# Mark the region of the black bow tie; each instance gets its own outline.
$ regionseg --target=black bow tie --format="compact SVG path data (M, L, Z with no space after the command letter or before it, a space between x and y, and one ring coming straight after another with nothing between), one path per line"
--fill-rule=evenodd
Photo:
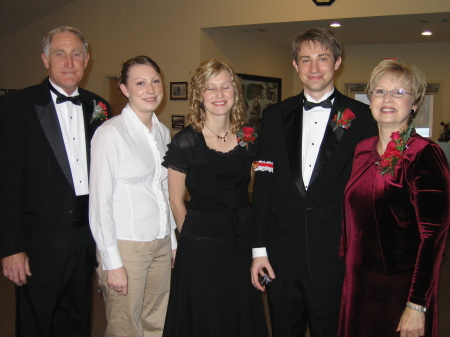
M50 90L57 95L56 102L58 104L68 101L69 101L76 105L81 105L82 101L81 97L80 95L69 97L64 95L60 93L51 85L50 86Z
M334 93L325 100L318 103L311 102L306 100L305 98L303 106L305 110L306 111L307 111L315 107L320 106L324 108L332 108L333 102L332 104L332 99L333 99L335 95Z

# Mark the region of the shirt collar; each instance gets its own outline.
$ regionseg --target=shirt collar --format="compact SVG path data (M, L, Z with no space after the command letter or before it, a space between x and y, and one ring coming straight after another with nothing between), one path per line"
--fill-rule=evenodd
M332 95L335 89L334 86L331 91L327 92L325 95L318 100L313 99L312 97L305 92L304 91L304 95L306 99L307 100L311 102L317 103L321 102L325 100Z
M71 97L73 96L77 96L79 94L78 90L78 86L75 90L71 95L68 95L61 87L57 85L49 78L49 80L52 86L60 93L65 96Z
M122 115L124 115L127 127L133 139L139 136L140 132L149 132L154 135L154 130L160 122L155 113L152 114L152 127L150 131L149 131L147 127L139 118L134 112L131 107L127 104L122 111Z

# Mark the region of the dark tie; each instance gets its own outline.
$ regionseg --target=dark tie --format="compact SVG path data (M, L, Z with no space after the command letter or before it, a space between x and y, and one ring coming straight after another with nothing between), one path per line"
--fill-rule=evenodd
M81 105L82 101L81 96L79 95L71 97L70 97L63 95L56 90L51 84L50 86L50 90L57 95L56 102L58 104L68 101L69 101L76 105Z
M333 99L335 95L334 91L332 95L331 95L325 100L318 103L311 102L306 100L305 98L303 106L305 110L306 111L307 111L315 107L320 106L324 108L332 108L332 99Z

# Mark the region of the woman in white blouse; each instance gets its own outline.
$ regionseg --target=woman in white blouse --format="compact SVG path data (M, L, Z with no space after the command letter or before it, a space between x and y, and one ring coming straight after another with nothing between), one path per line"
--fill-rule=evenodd
M99 283L105 299L107 324L105 336L150 336L158 336L162 335L169 293L170 277L172 256L171 249L175 254L176 242L174 233L175 225L167 199L167 169L160 165L170 139L169 130L159 121L154 112L162 100L163 90L159 66L147 56L138 56L125 62L119 76L120 90L130 100L120 115L109 120L97 129L91 144L90 195L90 226L97 245L98 269Z

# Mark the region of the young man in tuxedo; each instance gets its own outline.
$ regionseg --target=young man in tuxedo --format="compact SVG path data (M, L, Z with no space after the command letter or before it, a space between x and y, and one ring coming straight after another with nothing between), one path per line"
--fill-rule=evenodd
M376 134L376 127L368 106L343 95L334 86L334 74L341 64L342 45L336 35L327 29L318 28L309 30L295 37L292 48L294 67L304 88L301 93L266 109L263 114L259 142L259 148L255 170L255 183L253 193L253 212L255 219L253 248L252 281L255 287L263 291L267 288L271 321L274 337L303 337L308 324L312 337L332 337L337 335L340 300L344 269L344 263L338 255L341 230L343 192L351 172L354 149L357 143L363 139ZM274 280L266 286L261 286L259 282L263 274L267 274Z
M90 329L92 279L95 262L95 246L88 223L88 177L90 140L94 132L106 115L109 105L104 99L90 92L78 87L89 60L88 44L78 29L65 26L50 31L43 41L42 61L50 76L39 84L0 98L0 212L2 219L0 226L0 255L2 259L3 275L16 284L16 336L66 336L87 337Z

